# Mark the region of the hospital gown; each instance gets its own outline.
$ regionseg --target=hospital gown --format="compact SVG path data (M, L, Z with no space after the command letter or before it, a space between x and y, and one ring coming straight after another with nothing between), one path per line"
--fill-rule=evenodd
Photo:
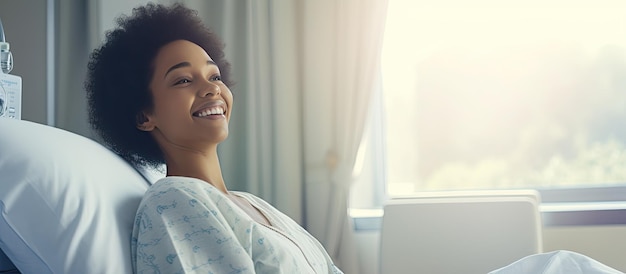
M262 212L272 225L266 226L255 221L220 191L205 181L193 178L172 176L159 179L146 193L139 207L134 225L131 246L133 267L137 273L281 273L342 273L334 264L321 244L297 223L261 199L249 193L231 191L231 193L245 199Z

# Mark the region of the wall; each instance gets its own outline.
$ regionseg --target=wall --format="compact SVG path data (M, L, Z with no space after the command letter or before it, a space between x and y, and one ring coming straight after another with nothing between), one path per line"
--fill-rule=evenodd
M544 228L543 235L544 247L544 251L563 250L569 250L578 252L623 272L626 272L626 225L615 225L613 226L560 226Z
M544 251L547 252L557 250L568 250L577 252L588 256L604 264L626 273L626 230L626 226L562 226L548 227L544 228L543 233ZM361 274L378 274L379 266L379 244L380 244L378 231L359 231L356 236Z
M14 68L10 74L22 77L22 120L27 120L45 124L47 120L46 96L47 69L46 38L47 18L46 14L47 10L47 1L43 0L2 0L0 3L0 17L5 31L6 39L10 44L10 49L13 54L14 62Z

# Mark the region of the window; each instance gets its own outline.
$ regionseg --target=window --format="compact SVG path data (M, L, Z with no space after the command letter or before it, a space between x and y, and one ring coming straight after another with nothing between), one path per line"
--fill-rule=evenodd
M548 226L622 224L626 213L626 86L626 12L626 2L619 0L570 1L564 0L543 1L537 0L517 1L476 0L470 2L459 0L427 1L389 0L388 13L382 58L383 88L375 95L355 170L355 182L350 199L351 215L355 218L356 230L376 230L380 224L381 207L386 199L426 191L533 188L541 192L543 223Z
M520 1L516 4L506 1L400 1L390 0L383 52L383 90L381 94L382 121L380 126L387 192L390 196L409 194L416 191L511 188L555 188L623 186L626 182L626 16L626 1Z

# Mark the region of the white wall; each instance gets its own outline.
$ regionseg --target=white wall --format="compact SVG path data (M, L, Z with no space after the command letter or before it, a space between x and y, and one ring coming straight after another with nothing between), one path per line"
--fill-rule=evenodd
M543 248L545 252L557 250L565 250L574 251L588 256L604 264L626 273L626 226L563 226L561 227L547 227L543 229ZM358 252L360 264L361 274L378 274L379 266L379 237L380 235L378 231L363 231L356 234Z
M548 227L543 230L544 251L563 250L569 250L578 252L623 272L626 272L626 225L612 226L566 226Z

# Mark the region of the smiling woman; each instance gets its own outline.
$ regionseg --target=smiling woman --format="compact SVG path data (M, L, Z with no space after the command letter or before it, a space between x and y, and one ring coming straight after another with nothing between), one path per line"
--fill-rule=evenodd
M113 150L136 166L165 164L167 176L155 182L145 194L137 211L132 237L131 252L134 272L179 273L340 273L321 244L293 220L263 200L249 193L229 191L223 177L217 150L218 145L228 137L228 128L233 106L233 96L230 90L229 63L225 60L221 41L201 23L195 12L179 4L168 6L150 4L133 9L133 15L118 20L119 26L108 34L105 43L91 55L87 84L91 123Z

